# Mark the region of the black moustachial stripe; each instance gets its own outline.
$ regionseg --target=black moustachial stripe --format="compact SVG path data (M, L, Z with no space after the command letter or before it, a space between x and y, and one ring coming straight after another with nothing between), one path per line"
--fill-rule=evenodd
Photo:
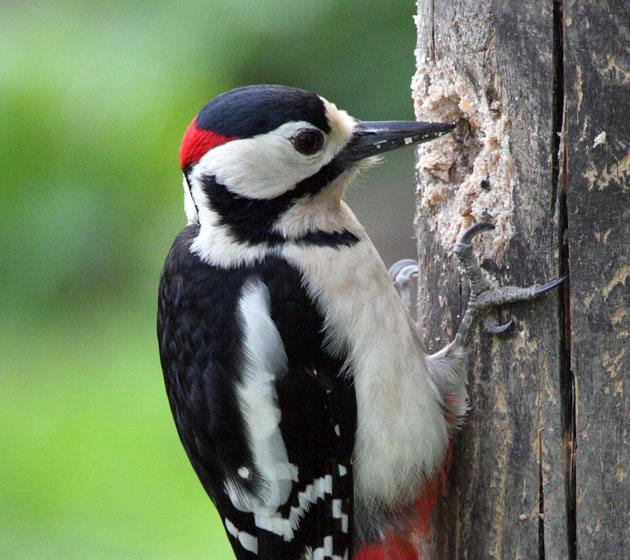
M269 132L288 122L295 121L304 121L309 122L327 134L331 129L326 117L326 109L320 97L314 93L299 89L276 85L256 85L234 89L213 99L202 108L198 115L196 124L197 128L209 130L228 137L234 136L245 138Z
M313 175L298 183L292 190L270 199L258 199L248 198L229 191L225 186L217 182L214 175L206 175L202 177L202 187L212 208L219 216L219 224L227 227L236 241L249 244L268 243L274 245L285 243L287 239L278 232L273 231L273 227L282 214L286 212L298 199L316 193L340 176L346 169L344 162L335 158ZM350 246L358 242L358 238L350 232L344 230L340 232L312 232L292 241L300 243L335 247L343 245Z
M359 239L353 234L345 229L339 232L335 231L331 232L321 231L321 230L310 232L298 238L291 240L293 242L302 245L312 245L326 247L338 248L342 246L350 247L358 243Z

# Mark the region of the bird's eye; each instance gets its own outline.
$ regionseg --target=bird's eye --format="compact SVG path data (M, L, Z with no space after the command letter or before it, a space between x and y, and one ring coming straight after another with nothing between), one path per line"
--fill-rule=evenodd
M311 129L301 129L293 136L291 140L295 150L305 155L313 155L321 149L324 143L324 137L322 131Z

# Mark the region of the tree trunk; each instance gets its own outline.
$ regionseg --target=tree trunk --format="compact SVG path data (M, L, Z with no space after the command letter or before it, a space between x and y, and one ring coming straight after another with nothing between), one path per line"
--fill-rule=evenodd
M421 147L418 158L418 209L416 225L420 267L418 307L419 325L430 350L437 350L452 338L468 298L467 287L450 248L462 227L491 216L497 228L477 242L476 251L486 269L502 284L527 285L571 273L563 288L534 303L518 305L501 312L502 319L513 318L516 324L508 336L477 335L471 347L469 373L470 415L456 442L447 485L441 489L430 544L431 558L616 559L627 558L629 476L627 374L630 364L628 295L630 202L630 154L628 138L630 107L630 17L625 1L523 0L418 0L417 72L413 85L417 117L421 120L447 119L459 123L455 134Z

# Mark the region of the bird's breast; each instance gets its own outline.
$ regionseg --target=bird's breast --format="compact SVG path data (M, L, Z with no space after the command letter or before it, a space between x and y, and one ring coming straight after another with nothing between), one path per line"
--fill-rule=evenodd
M405 499L412 499L421 488L423 477L434 473L441 463L447 444L447 430L437 390L429 378L423 349L410 316L388 275L386 267L368 237L363 233L355 246L338 248L287 246L282 255L301 272L306 289L324 318L325 343L330 349L347 354L345 371L353 377L357 400L358 424L354 456L358 498L390 504Z

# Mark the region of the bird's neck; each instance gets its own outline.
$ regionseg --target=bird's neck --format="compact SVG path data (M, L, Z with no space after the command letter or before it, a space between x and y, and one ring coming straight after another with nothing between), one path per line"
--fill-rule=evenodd
M193 251L206 261L224 266L234 266L261 259L288 243L336 247L341 246L351 246L366 234L342 197L354 173L344 173L325 187L313 192L297 196L293 190L272 199L252 199L236 195L207 176L202 183L194 179L189 186L185 183L187 214L190 222L199 224L199 233L192 246Z
M220 213L210 207L198 207L199 231L191 246L191 250L207 263L227 268L259 262L269 255L278 254L288 245L298 245L303 247L314 246L336 248L352 246L368 236L349 207L342 201L323 197L317 200L301 200L286 211L276 220L263 229L258 221L252 228L247 222L238 223L236 229L233 223L227 222Z

